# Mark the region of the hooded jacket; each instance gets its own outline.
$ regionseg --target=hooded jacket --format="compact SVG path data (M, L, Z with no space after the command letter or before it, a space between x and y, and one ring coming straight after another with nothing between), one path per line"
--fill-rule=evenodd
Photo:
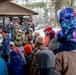
M36 56L35 55L38 50L48 50L48 48L44 46L45 45L38 43L40 44L37 44L33 52L32 53L32 60L30 72L31 75L40 75L40 72L37 61L36 60Z
M25 63L23 59L22 60L21 55L20 57L16 51L12 51L10 55L10 59L7 64L9 73L9 75L25 75Z
M55 59L54 55L52 51L46 50L40 51L40 50L36 52L36 59L39 66L40 71L40 75L61 75L61 74L53 69L54 63L55 63Z
M3 39L2 46L2 53L5 57L5 55L10 55L10 39L8 35Z

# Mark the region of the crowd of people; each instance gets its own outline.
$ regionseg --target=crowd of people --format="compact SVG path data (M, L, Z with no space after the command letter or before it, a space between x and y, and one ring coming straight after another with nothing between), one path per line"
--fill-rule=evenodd
M57 12L58 18L61 28L62 29L57 32L53 31L55 30L50 26L47 26L44 30L45 37L41 36L39 32L34 31L34 29L32 23L27 24L29 25L28 31L23 21L21 26L20 26L17 21L15 27L11 21L10 24L0 31L0 34L2 34L2 40L0 44L0 75L75 75L76 73L76 66L75 68L76 60L75 61L76 53L76 20L74 20L75 15L74 12L73 8L69 7L62 9ZM1 40L1 35L0 38ZM0 28L1 30L1 26Z

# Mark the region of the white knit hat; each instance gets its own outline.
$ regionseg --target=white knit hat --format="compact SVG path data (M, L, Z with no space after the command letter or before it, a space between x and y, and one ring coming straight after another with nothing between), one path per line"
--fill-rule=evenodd
M41 36L39 36L36 38L36 42L43 44L43 37Z
M15 45L14 42L10 42L11 45Z
M22 30L19 30L17 31L22 33Z

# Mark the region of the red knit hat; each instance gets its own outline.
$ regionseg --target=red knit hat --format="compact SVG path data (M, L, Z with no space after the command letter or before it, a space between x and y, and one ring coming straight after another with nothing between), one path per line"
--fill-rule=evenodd
M27 57L28 54L32 52L32 48L30 44L28 44L24 46L24 53Z
M44 29L49 32L53 29L51 28L53 27L49 26Z

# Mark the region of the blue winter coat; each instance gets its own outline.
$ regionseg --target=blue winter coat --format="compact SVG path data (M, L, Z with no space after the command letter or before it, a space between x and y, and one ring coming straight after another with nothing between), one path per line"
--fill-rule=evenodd
M2 54L5 55L10 55L10 39L8 35L4 38L4 39L2 43Z
M15 55L16 53L13 55L12 56L8 62L7 64L9 73L9 75L25 75L25 63L21 56L17 55Z
M0 56L0 75L8 75L8 72L6 64L4 60L4 58L3 60Z

